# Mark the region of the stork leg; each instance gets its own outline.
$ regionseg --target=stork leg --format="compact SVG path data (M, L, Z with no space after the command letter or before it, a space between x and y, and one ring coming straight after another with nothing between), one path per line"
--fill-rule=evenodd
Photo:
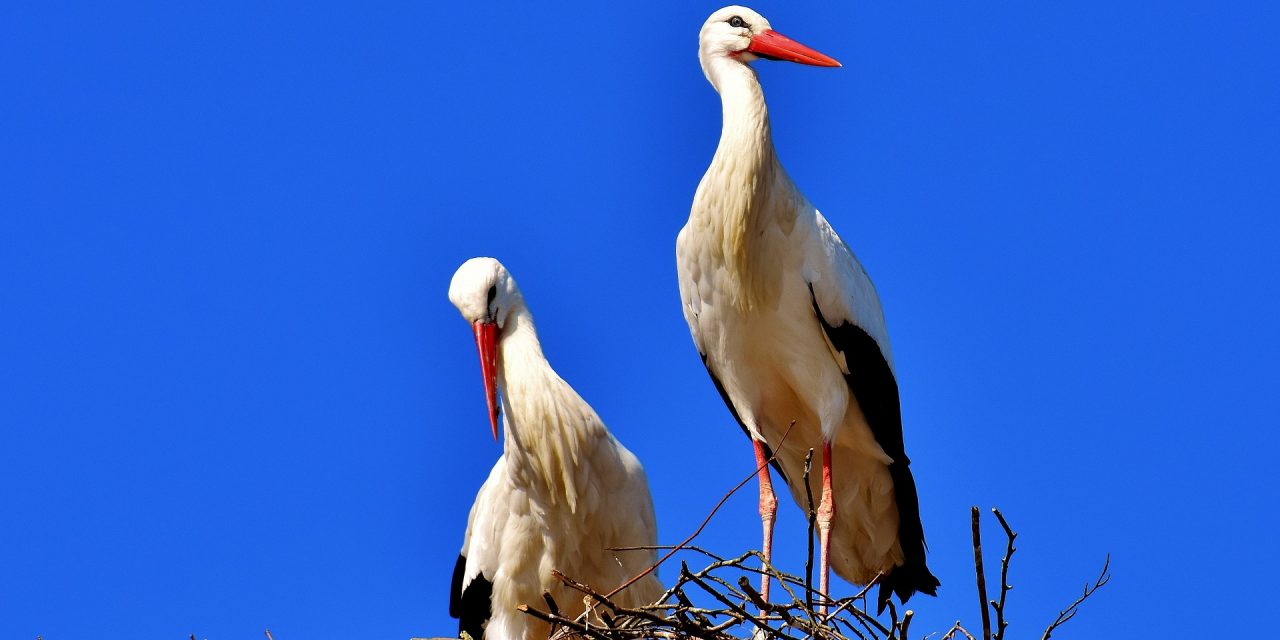
M820 551L820 577L819 590L824 599L820 607L820 613L825 615L827 611L827 602L829 598L829 545L832 520L835 512L832 490L831 443L824 438L822 460L822 491L817 513L817 525L819 533Z
M758 470L757 474L759 482L759 511L762 521L763 535L762 552L766 563L771 566L771 554L772 542L777 506L776 494L772 486L767 454L763 443L753 439L753 443ZM770 591L770 575L767 569L762 575L760 593L762 600L768 603Z

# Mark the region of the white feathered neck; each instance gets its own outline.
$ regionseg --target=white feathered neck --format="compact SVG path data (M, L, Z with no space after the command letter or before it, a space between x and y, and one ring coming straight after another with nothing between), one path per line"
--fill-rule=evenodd
M756 277L757 245L766 226L780 224L789 229L794 220L801 198L777 159L773 144L766 102L756 72L748 65L728 57L714 57L704 62L704 71L722 99L722 132L716 152L698 187L691 213L691 221L716 240L730 279L738 285L734 291L734 302L743 309L751 309L765 297Z
M582 457L594 450L598 438L609 436L598 416L552 368L544 356L530 313L523 304L511 310L502 328L499 342L498 379L504 416L504 459L516 485L528 489L534 497L552 505L564 505L571 512L577 512L581 467Z

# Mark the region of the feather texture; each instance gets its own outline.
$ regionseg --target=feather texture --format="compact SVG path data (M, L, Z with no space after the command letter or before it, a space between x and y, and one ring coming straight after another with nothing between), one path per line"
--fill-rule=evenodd
M500 312L474 311L503 318L498 340L497 382L503 409L503 453L478 493L469 517L460 562L450 593L451 613L460 619L460 628L479 640L531 640L547 638L549 627L544 623L515 609L520 604L541 605L543 592L550 592L566 615L575 616L583 610L582 597L551 577L552 569L604 591L613 589L655 563L655 551L611 551L615 547L656 545L656 521L644 471L637 458L611 435L593 409L553 370L543 355L531 315L504 269L500 274L513 293L497 296ZM616 595L616 601L630 607L653 602L662 590L653 573ZM487 591L488 615L480 635L475 617ZM484 280L473 287L483 293L490 285Z
M803 464L808 449L821 450L824 438L832 443L834 516L831 538L831 565L837 574L863 585L883 573L891 591L904 600L917 590L933 594L938 583L924 565L924 544L915 485L904 449L898 391L887 330L876 289L853 253L824 218L793 185L774 153L764 98L756 74L741 54L724 54L707 38L720 13L747 16L751 24L769 24L751 10L733 6L713 15L704 28L700 56L707 77L722 97L723 125L718 148L695 193L689 219L677 238L677 262L683 310L695 344L731 412L751 437L771 447L796 502L804 505ZM813 477L811 490L815 498L821 494L821 478ZM794 420L790 436L782 443L782 435Z

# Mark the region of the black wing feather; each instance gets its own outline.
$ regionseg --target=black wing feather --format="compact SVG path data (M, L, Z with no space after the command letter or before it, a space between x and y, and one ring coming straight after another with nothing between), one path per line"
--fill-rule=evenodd
M481 573L476 575L463 591L463 586L466 570L466 557L459 555L453 574L450 594L449 615L459 620L459 636L464 631L475 640L484 640L484 627L491 615L492 583Z
M823 316L809 284L814 311L824 331L836 349L844 354L849 372L845 378L867 421L878 444L893 461L888 468L893 485L899 516L899 541L905 561L881 578L878 596L878 609L882 612L892 592L904 603L917 591L935 596L940 582L928 569L925 562L925 543L919 508L917 489L909 467L910 461L905 452L898 385L891 369L875 339L859 326L848 321L833 327Z

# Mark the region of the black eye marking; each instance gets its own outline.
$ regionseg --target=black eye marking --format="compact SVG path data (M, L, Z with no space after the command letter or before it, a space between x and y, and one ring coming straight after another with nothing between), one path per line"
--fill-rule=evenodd
M486 307L492 313L494 301L497 293L496 289L496 285L491 285L487 293L487 298Z
M748 27L747 23L739 16L732 16L728 22L731 27L738 28Z

